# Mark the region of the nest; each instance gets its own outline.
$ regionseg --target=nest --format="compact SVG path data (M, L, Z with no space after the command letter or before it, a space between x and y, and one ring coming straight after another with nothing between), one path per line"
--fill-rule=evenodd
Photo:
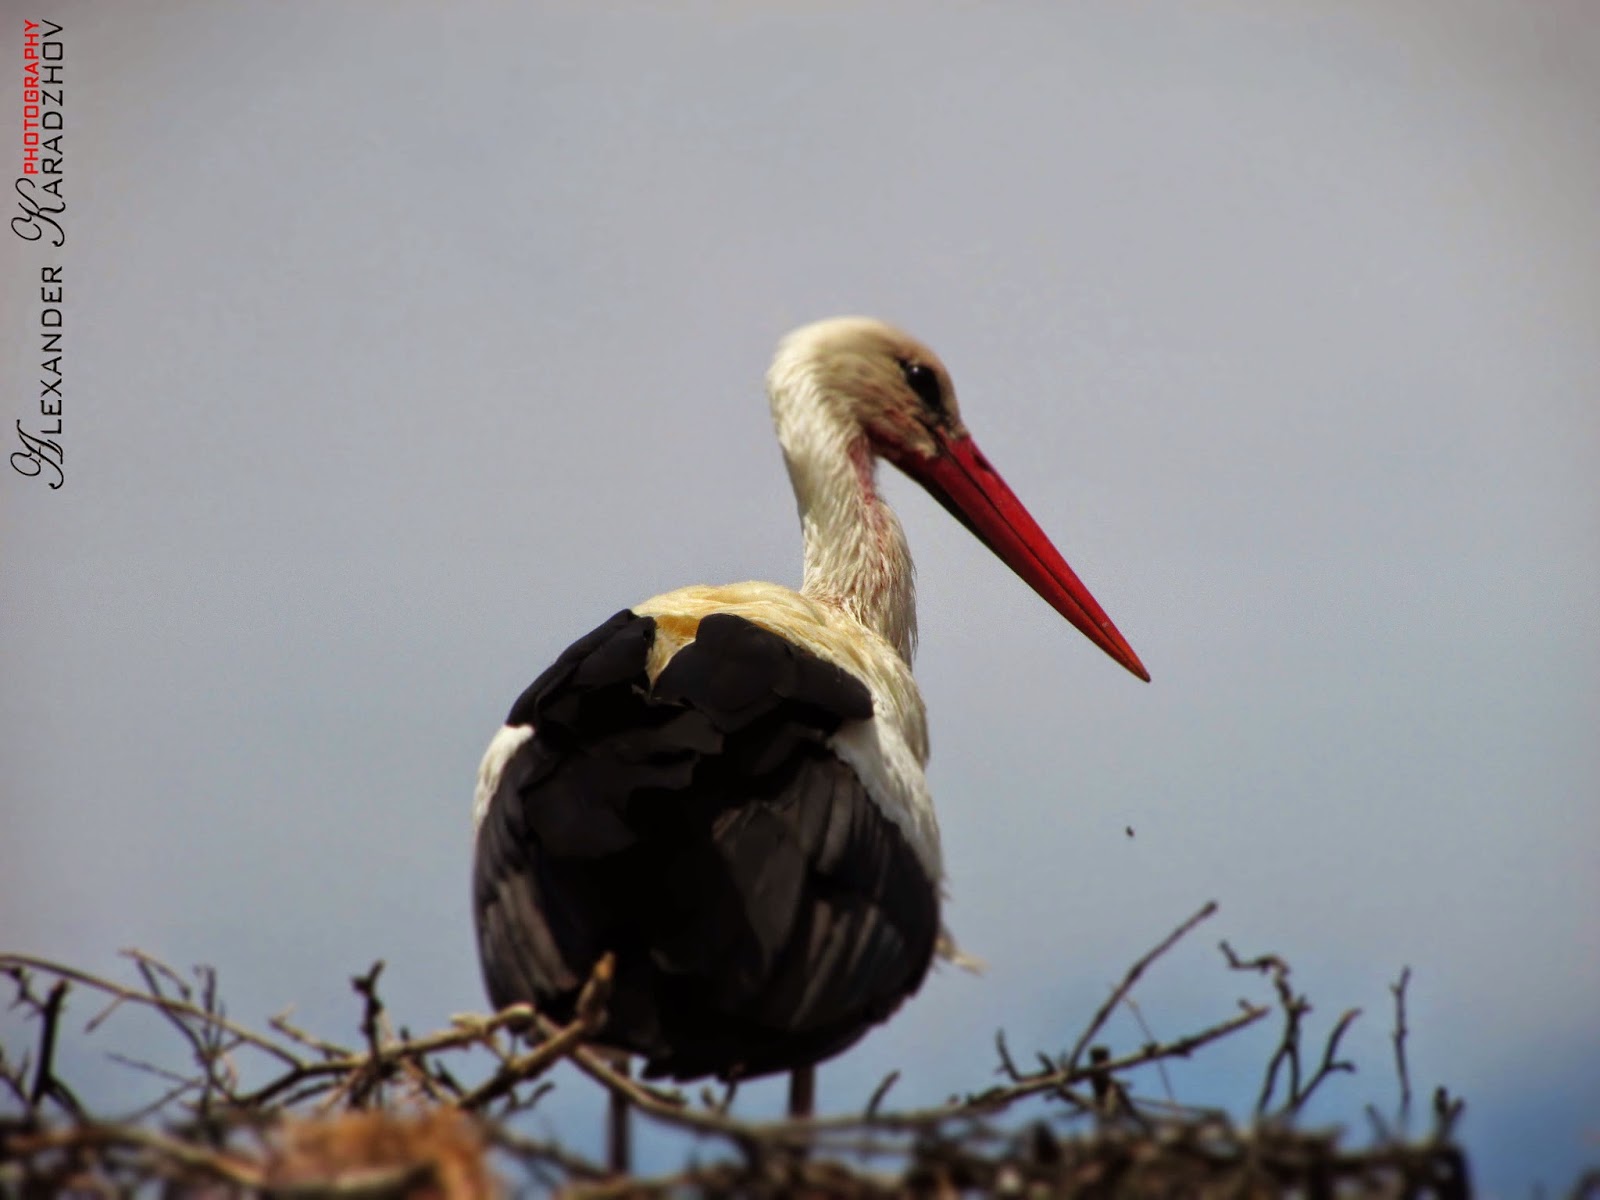
M0 954L18 1009L31 1018L27 1046L0 1049L0 1191L8 1195L119 1195L162 1188L181 1194L472 1200L516 1192L597 1197L925 1196L1112 1197L1464 1197L1471 1194L1468 1164L1453 1135L1464 1104L1441 1089L1434 1092L1424 1134L1410 1135L1412 1094L1405 1054L1407 971L1395 982L1393 1046L1401 1103L1390 1119L1369 1107L1370 1136L1351 1147L1341 1131L1302 1128L1305 1105L1333 1076L1353 1070L1339 1048L1358 1011L1343 1012L1319 1046L1308 1046L1303 1025L1310 1007L1278 955L1242 958L1223 942L1225 967L1265 982L1271 994L1196 1032L1115 1056L1095 1039L1152 964L1216 911L1209 903L1133 964L1066 1051L1020 1066L1002 1035L995 1035L998 1082L929 1108L898 1109L887 1103L899 1073L890 1073L859 1111L776 1121L742 1120L730 1108L735 1088L693 1096L640 1082L586 1043L604 1019L610 976L602 961L569 1023L560 1026L522 1004L488 1016L458 1017L444 1030L419 1036L391 1028L379 990L382 962L351 981L360 1006L358 1043L318 1038L279 1015L258 1031L226 1017L215 972L203 966L185 974L141 952L126 952L135 979L126 984L37 958ZM80 1036L94 1036L113 1013L132 1007L159 1013L184 1053L184 1069L121 1060L161 1081L161 1094L137 1112L96 1113L57 1071L65 1002L72 990L99 997L105 1005ZM547 1073L564 1061L647 1121L684 1135L686 1167L654 1178L618 1173L560 1144L531 1137L523 1119L552 1089ZM1274 1016L1282 1027L1248 1120L1135 1095L1127 1078L1137 1068L1184 1058ZM1580 1180L1574 1194L1600 1195L1598 1175Z

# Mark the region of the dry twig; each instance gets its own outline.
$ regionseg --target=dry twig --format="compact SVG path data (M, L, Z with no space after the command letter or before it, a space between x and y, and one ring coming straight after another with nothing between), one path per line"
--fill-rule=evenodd
M1061 1058L1039 1055L1036 1070L1022 1070L1000 1033L994 1039L1001 1083L927 1107L889 1110L884 1101L901 1074L889 1072L859 1112L796 1120L748 1121L731 1112L733 1088L693 1105L683 1094L635 1080L588 1044L604 1023L613 965L602 960L564 1026L520 1004L488 1017L458 1018L449 1029L419 1037L391 1030L379 990L382 962L351 981L361 1001L359 1049L313 1035L277 1015L263 1035L230 1020L223 1011L214 973L201 969L189 980L148 955L130 951L138 988L27 956L0 956L19 1008L39 1022L36 1049L19 1060L0 1051L0 1085L20 1111L0 1120L1 1181L49 1191L67 1183L125 1191L145 1183L206 1182L271 1196L308 1195L481 1195L442 1187L478 1188L487 1175L459 1164L490 1145L545 1189L594 1196L813 1194L846 1197L1005 1191L1068 1195L1113 1180L1138 1181L1130 1197L1211 1190L1259 1194L1263 1180L1321 1180L1331 1194L1464 1196L1465 1169L1449 1140L1462 1105L1442 1090L1435 1094L1433 1136L1421 1147L1406 1147L1383 1131L1367 1151L1340 1151L1330 1135L1294 1132L1293 1120L1329 1076L1352 1069L1337 1050L1357 1011L1339 1017L1307 1079L1302 1066L1302 1018L1311 1005L1289 985L1289 965L1273 954L1243 961L1223 943L1229 966L1269 977L1285 1029L1267 1067L1257 1108L1272 1121L1243 1131L1224 1114L1170 1103L1139 1098L1129 1080L1134 1069L1188 1056L1265 1018L1273 1009L1253 1003L1199 1031L1118 1054L1092 1042L1152 965L1216 910L1208 903L1133 964ZM510 1124L549 1091L548 1071L563 1060L660 1126L723 1148L707 1161L655 1179L610 1179L600 1165L553 1142L526 1137ZM124 1120L91 1117L56 1072L64 1009L73 988L108 1001L87 1032L130 1005L152 1010L177 1031L190 1063L182 1070L141 1063L170 1085L149 1108ZM1402 1120L1408 1103L1403 973L1394 990ZM1046 1118L1010 1128L1001 1119L1028 1100L1042 1101ZM478 1074L446 1068L445 1061L488 1063ZM468 1125L429 1126L430 1113L447 1114ZM300 1173L290 1182L282 1164L292 1160Z

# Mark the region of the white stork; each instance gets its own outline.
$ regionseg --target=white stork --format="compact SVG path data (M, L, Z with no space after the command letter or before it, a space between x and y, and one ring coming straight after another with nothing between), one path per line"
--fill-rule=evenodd
M916 638L913 568L900 524L876 487L876 459L885 457L926 489L1063 616L1131 673L1149 680L1138 657L981 452L963 424L946 367L920 342L877 320L842 317L805 326L783 339L766 379L772 413L797 500L804 541L804 579L799 592L767 582L679 588L622 611L568 648L518 699L482 761L476 794L475 916L488 992L497 1007L524 1000L564 1020L600 956L615 953L615 976L601 1044L644 1057L647 1076L737 1080L790 1069L808 1080L810 1066L849 1047L921 986L940 936L941 856L938 827L923 771L929 753L924 704L910 670Z

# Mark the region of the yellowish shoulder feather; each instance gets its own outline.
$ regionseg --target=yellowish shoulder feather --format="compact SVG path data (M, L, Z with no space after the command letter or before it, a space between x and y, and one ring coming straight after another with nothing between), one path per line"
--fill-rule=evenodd
M633 607L633 612L656 620L656 640L646 667L652 682L679 649L694 640L701 618L723 612L740 616L861 678L872 692L878 714L896 723L920 763L925 763L928 751L925 709L908 665L889 643L839 607L771 583L757 581L718 586L696 585L661 594Z

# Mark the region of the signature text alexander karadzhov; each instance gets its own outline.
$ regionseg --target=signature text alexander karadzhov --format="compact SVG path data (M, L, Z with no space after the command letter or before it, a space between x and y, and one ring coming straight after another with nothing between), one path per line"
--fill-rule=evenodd
M63 165L65 70L63 27L51 21L26 19L23 23L23 122L22 171L14 185L19 212L9 223L14 234L24 241L38 244L43 249L61 250L67 240L62 220L65 210ZM17 418L15 424L20 447L9 455L12 468L24 476L44 478L53 490L64 484L62 343L64 336L64 266L58 260L38 267L38 333L39 339L38 420Z

